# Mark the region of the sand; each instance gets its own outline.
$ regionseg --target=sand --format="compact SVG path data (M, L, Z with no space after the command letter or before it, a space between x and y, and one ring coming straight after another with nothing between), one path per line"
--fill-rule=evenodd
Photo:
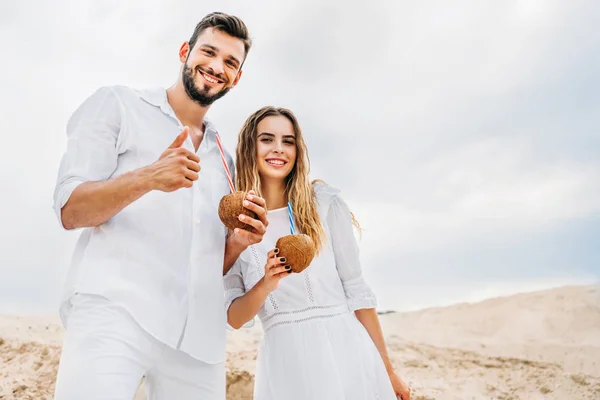
M413 388L413 400L445 399L476 400L600 399L600 288L596 286L573 286L492 299L472 304L462 304L407 313L382 314L381 319L392 360L400 373ZM0 316L0 399L51 399L63 332L56 317L36 317ZM228 333L227 386L229 400L252 399L253 377L257 346L261 337L260 324L252 328ZM143 399L143 384L135 399Z

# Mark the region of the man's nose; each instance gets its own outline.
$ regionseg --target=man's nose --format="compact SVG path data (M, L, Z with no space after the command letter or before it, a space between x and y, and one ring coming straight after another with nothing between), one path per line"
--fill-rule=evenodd
M224 69L222 60L214 58L209 64L209 66L212 70L215 75L220 75L224 73Z

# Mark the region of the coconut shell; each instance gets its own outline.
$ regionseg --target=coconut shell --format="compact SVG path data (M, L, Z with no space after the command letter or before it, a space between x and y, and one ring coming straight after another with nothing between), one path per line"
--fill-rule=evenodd
M225 226L231 230L238 228L252 231L252 226L242 222L238 218L241 213L255 219L258 217L253 211L243 207L243 202L247 195L247 192L237 191L233 193L225 196L220 201L218 210L219 218Z
M286 257L286 264L290 265L293 272L297 273L301 272L309 266L315 255L316 250L313 242L311 238L304 234L297 234L293 235L289 235L279 238L276 244L276 248L279 249L278 257Z

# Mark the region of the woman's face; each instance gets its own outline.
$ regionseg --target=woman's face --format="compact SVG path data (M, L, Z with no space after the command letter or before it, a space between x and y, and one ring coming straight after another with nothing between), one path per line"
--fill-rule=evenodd
M292 123L284 116L279 115L277 116L269 116L261 120L257 127L257 141L256 145L257 153L257 166L262 181L283 180L290 174L295 164L297 150L296 147L296 135Z

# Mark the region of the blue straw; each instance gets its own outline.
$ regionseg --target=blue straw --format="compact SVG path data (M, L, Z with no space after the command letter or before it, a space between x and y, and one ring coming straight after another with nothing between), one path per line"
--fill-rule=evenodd
M290 202L288 202L288 212L290 225L290 229L291 235L294 235L295 231L293 219L292 207L292 203Z

